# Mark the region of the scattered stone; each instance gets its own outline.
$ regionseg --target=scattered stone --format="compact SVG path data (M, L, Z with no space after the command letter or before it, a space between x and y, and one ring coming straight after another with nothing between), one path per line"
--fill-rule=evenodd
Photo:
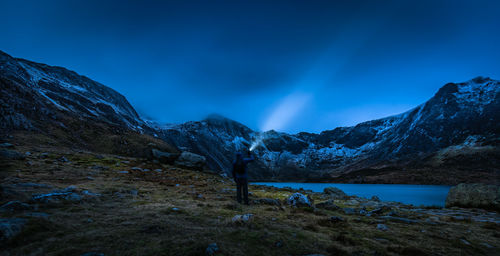
M53 202L57 202L61 200L73 201L74 202L81 201L82 197L76 193L72 192L51 192L53 193L43 194L37 194L33 195L32 200L47 203Z
M318 208L329 210L333 210L332 211L340 209L340 207L335 204L334 201L335 200L330 199L330 200L320 203L316 204L315 207Z
M282 241L278 241L276 242L275 243L275 247L279 248L283 247L283 242Z
M302 194L297 192L288 197L287 202L290 205L297 207L312 207L312 205L310 201L306 196Z
M413 220L406 218L399 217L387 216L381 216L379 218L395 222L403 223L407 224L411 224L418 223L418 221L417 220Z
M96 179L90 176L85 177L89 180L94 180Z
M213 243L209 244L205 251L205 255L210 256L214 255L219 249L216 243Z
M372 202L373 201L380 202L381 201L379 197L375 195L371 197Z
M343 218L339 216L331 216L329 219L330 221L334 223L343 222L345 221L344 218Z
M477 183L473 184L469 184L461 183L456 186L452 187L449 191L446 200L446 207L450 207L454 206L465 207L477 208L492 209L500 210L500 185L489 185Z
M32 153L28 151L26 152L25 153L26 156L30 156L31 154Z
M384 206L377 208L369 212L370 215L379 214L381 214L385 212L391 211L392 209L391 207L387 206L384 205Z
M350 215L355 214L357 213L356 209L352 208L343 208L344 213Z
M138 190L134 189L130 190L129 193L133 196L137 196L138 194Z
M130 164L130 161L121 161L121 163L126 164Z
M1 206L0 209L3 211L19 211L28 210L32 209L32 206L28 204L18 201L11 201Z
M253 218L253 214L245 214L243 215L235 215L232 219L232 223L235 224L244 224L250 222Z
M377 229L382 231L386 231L389 230L387 226L383 224L377 224Z
M85 221L88 223L93 223L94 222L92 218L89 218Z
M97 197L102 195L98 193L94 193L88 190L84 190L83 189L82 194L89 197Z
M40 156L38 157L43 159L48 157L50 155L46 152L42 153L39 155Z
M469 241L468 243L468 241L464 239L460 239L461 242L466 245L471 245Z
M133 167L129 170L136 171L143 171L143 169L139 167Z
M123 174L127 174L130 172L128 171L120 171L118 173Z
M0 241L4 241L9 239L18 234L21 232L27 222L27 220L22 218L4 218L0 219Z
M15 184L15 186L20 187L24 187L41 188L52 188L51 186L46 184L33 183L27 182L29 183L19 183Z
M26 164L28 166L33 166L33 162L31 161L27 161Z
M343 199L348 196L341 190L335 187L328 187L324 189L323 193L329 195L331 198L336 199Z
M170 153L161 151L156 149L152 149L152 156L160 162L166 164L170 164L174 163L177 158L179 158L180 154L178 153Z
M142 172L149 172L151 170L149 169L143 169Z
M172 207L174 208L171 208L171 210L176 212L180 211L180 209L176 207Z
M104 253L96 252L86 252L88 253L84 253L79 256L104 256Z
M64 156L63 156L59 158L58 161L63 162L68 162L69 160Z
M162 172L162 169L156 169L153 171L160 173Z
M29 213L25 213L24 216L29 217L38 218L42 218L47 219L50 215L46 213L38 212L27 212Z
M357 200L355 199L351 199L345 202L346 205L350 205L355 206L360 204L361 203Z
M1 143L0 146L0 148L14 148L14 145L10 143Z
M0 158L12 160L23 160L27 157L25 155L16 151L12 150L0 150Z
M187 168L198 170L202 170L206 163L206 158L203 156L189 152L185 151L181 153L181 154L175 161L175 165Z
M272 205L281 206L281 203L279 199L264 198L260 198L253 201L254 204L259 204Z
M487 248L491 249L495 248L495 247L485 242L481 243L481 245L485 246Z

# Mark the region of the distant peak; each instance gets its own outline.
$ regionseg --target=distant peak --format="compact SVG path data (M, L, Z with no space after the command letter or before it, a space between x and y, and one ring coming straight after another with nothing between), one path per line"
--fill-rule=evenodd
M230 119L226 117L216 113L211 113L213 114L209 114L204 120L230 120Z

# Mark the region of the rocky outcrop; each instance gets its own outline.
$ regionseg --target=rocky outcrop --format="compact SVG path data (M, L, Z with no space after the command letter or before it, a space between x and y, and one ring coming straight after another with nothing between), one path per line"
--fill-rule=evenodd
M9 239L15 236L21 232L27 222L27 220L22 218L2 218L4 219L0 219L0 241L4 241Z
M288 197L287 202L289 205L297 207L312 207L312 203L310 199L306 196L304 194L298 193L294 193Z
M179 158L180 154L178 153L174 153L164 152L154 148L150 151L152 151L152 155L155 160L156 158L159 162L167 164L172 164L176 161L175 160Z
M500 211L500 186L496 185L477 184L466 184L462 183L458 185L451 188L447 196L446 201L446 207L450 207L454 206L476 208L492 209Z
M206 163L206 158L203 156L189 152L185 151L180 154L180 155L175 161L175 165L182 167L191 169L202 170L204 167Z
M343 199L347 197L347 195L341 190L335 187L329 187L325 188L323 193L327 195L333 199Z

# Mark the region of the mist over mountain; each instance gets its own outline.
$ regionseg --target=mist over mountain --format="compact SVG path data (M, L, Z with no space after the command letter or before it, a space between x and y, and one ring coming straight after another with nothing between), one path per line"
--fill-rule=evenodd
M0 51L0 106L1 129L24 129L50 134L52 127L63 130L74 138L83 137L66 143L74 143L74 147L89 146L84 135L104 123L108 133L120 136L127 134L149 135L163 141L170 151L189 151L205 156L209 168L216 171L229 173L235 152L248 148L253 141L260 138L263 142L254 151L257 161L250 166L250 177L254 180L298 180L395 183L456 183L469 180L487 180L499 177L500 91L500 82L489 78L478 77L461 83L447 83L432 98L413 109L398 115L361 123L351 127L341 127L319 133L306 133L290 134L274 131L256 132L242 124L218 115L212 115L201 121L192 121L181 124L165 125L143 120L123 95L110 88L65 68L46 65L12 57Z

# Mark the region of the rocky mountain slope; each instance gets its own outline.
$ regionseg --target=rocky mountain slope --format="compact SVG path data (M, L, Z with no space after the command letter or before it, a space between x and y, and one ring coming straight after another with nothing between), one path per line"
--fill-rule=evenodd
M499 147L500 135L500 82L491 79L479 77L463 83L450 83L445 85L427 102L402 114L362 123L352 127L341 127L316 134L312 133L289 134L272 131L258 132L230 119L214 115L202 120L166 126L142 120L123 95L97 82L61 67L50 66L12 57L0 51L0 127L3 135L6 131L30 130L48 134L54 141L64 141L65 146L88 148L95 151L103 150L110 153L146 156L150 144L169 152L184 150L200 154L207 158L208 167L214 170L229 173L235 152L248 148L254 140L262 141L254 151L257 159L250 167L251 180L303 180L352 182L415 183L451 183L499 180L500 152Z
M50 143L68 147L90 150L96 152L112 153L139 156L145 156L149 155L147 144L152 143L166 151L177 151L162 141L154 138L154 130L148 127L139 116L123 95L106 86L64 68L46 65L12 57L0 50L0 141L7 141L6 137L15 132L30 131L18 136L17 140L29 143L35 140L42 144Z
M401 183L416 182L441 183L443 179L447 179L446 183L456 183L460 180L453 180L453 173L462 175L461 181L467 181L471 174L484 174L483 178L499 177L500 156L498 148L500 137L500 82L491 79L479 77L463 83L449 83L442 87L430 100L411 110L398 115L362 123L352 127L341 127L318 134L310 133L289 134L272 131L258 133L234 121L217 116L213 116L199 122L191 122L166 128L160 133L162 138L172 144L207 156L211 168L228 171L235 151L246 148L255 140L261 138L264 142L254 150L258 160L252 167L252 178L258 180L337 180L345 182L390 182L394 175L373 181L362 178L371 174L404 173L413 175L414 181L397 178ZM445 176L435 180L428 179L430 169ZM470 158L458 165L452 164L463 158ZM446 154L451 150L455 154ZM415 169L419 172L415 178Z

